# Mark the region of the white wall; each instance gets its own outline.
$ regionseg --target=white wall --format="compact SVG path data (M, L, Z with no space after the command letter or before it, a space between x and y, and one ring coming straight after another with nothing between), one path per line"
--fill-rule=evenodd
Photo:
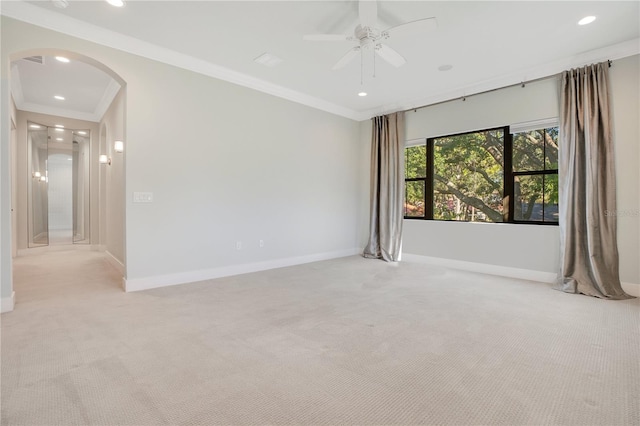
M505 224L456 223L433 221L404 220L403 253L553 273L559 270L559 233L557 227L549 226ZM557 78L527 84L524 88L513 87L467 98L466 101L456 100L408 112L406 116L407 140L481 129L559 116L559 82ZM639 55L615 61L611 70L611 83L614 118L615 146L618 183L618 209L626 214L618 219L618 235L621 281L629 283L640 283L640 271L638 265L640 235L638 213L640 205L640 190L638 141L640 137L638 126ZM361 133L361 141L370 138L370 130Z
M363 250L368 242L369 235L370 215L370 203L371 189L370 185L371 177L371 138L372 124L371 120L360 121L359 136L359 142L361 154L359 160L359 168L361 187L359 198L359 217L361 218L358 229L359 245Z
M12 103L9 92L9 81L7 77L9 70L9 63L2 54L2 59L0 63L0 71L2 78L0 78L0 130L1 134L0 145L0 312L5 312L13 309L13 289L11 284L12 278L11 264L12 260L11 233L11 169L10 165L11 123L11 107ZM4 52L5 38L3 35L0 39L0 52Z
M100 123L100 129L104 129L105 134L104 140L100 140L100 153L108 155L112 160L111 165L101 165L99 170L100 190L104 192L99 209L100 216L99 220L102 224L101 243L109 254L120 264L124 266L125 260L125 159L126 151L118 154L114 150L114 140L125 140L125 124L124 126L126 96L124 87L118 93L105 113Z
M9 156L10 162L9 166L11 170L11 182L17 182L17 158L18 146L17 123L17 111L13 97L10 100L10 126L11 130L10 141L10 151ZM16 235L18 231L17 222L18 224L18 216L20 213L18 207L18 193L17 186L12 184L11 187L11 232L12 238L11 247L12 257L16 257L18 248Z
M640 284L640 126L640 54L632 57L616 60L610 69L611 97L615 146L615 155L617 188L618 228L618 244L620 259L620 277L622 282Z
M127 111L146 111L134 118L132 112L127 116L127 244L128 278L266 261L350 249L356 246L358 181L357 160L358 123L244 88L139 58L133 58L132 67L138 72L127 77ZM136 191L153 192L153 204L132 204L130 195ZM243 250L236 250L236 241L242 241ZM264 248L258 248L259 239L264 241ZM167 103L171 106L166 108L156 107Z
M2 22L3 85L8 71L8 57L16 52L43 47L63 49L89 56L109 67L126 82L125 172L126 176L126 244L127 281L159 278L238 265L248 265L285 259L352 252L358 244L360 178L357 165L360 157L357 122L306 107L272 96L3 17ZM153 204L133 204L132 197L134 191L153 192ZM6 146L8 135L3 129L1 145ZM243 241L243 250L236 250L236 241ZM3 92L2 104L7 106L8 96ZM264 248L257 247L260 239L264 240Z

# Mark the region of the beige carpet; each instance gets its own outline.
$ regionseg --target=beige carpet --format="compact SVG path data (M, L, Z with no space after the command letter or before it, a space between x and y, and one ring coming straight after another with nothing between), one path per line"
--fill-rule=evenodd
M119 278L101 254L88 251L57 252L18 258L15 263L16 311L2 315L2 425L132 425L295 424L302 425L445 424L449 425L494 424L640 425L640 305L638 300L606 301L554 291L544 284L474 274L417 264L388 265L383 262L353 257L193 284L128 294L121 292Z

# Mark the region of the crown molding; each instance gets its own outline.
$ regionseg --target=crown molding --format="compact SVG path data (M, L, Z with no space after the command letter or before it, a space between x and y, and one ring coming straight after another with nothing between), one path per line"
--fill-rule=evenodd
M93 113L87 113L60 108L41 105L28 102L24 102L19 105L16 101L16 108L21 111L23 111L44 114L66 118L74 119L98 123L100 122L100 118L96 118Z
M106 88L101 99L95 109L93 116L96 117L98 122L102 120L102 118L111 104L121 88L120 84L115 81L116 80L111 79L108 86Z
M471 96L477 94L545 78L555 76L566 70L609 60L615 60L640 54L640 37L614 45L581 53L573 56L564 58L538 66L525 69L495 78L479 82L469 86L461 86L457 88L425 97L406 100L361 112L361 120L398 111L415 109L439 103Z
M614 60L634 55L640 54L640 37L614 45L590 51L494 78L423 97L401 100L397 102L372 109L357 111L232 70L215 64L118 33L54 12L17 0L17 1L0 1L0 13L8 17L72 36L129 53L171 65L252 89L317 109L357 121L363 121L375 116L403 110L409 110L456 99L556 75L565 70L607 60Z
M249 88L317 109L354 120L359 120L361 116L357 111L259 79L218 65L147 42L90 24L67 16L20 1L1 1L0 14L21 21L129 53L171 65Z

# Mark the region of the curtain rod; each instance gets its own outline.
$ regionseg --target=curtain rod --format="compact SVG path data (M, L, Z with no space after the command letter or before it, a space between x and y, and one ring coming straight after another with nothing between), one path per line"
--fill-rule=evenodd
M417 110L432 106L438 105L459 100L466 101L467 98L478 95L490 93L496 91L513 87L520 86L524 88L526 84L555 78L559 77L561 73L551 75L508 85L496 88L470 94L471 95L464 95L460 97L453 98L441 101L404 110L404 112L417 112ZM607 60L608 66L610 69L612 65L612 60Z

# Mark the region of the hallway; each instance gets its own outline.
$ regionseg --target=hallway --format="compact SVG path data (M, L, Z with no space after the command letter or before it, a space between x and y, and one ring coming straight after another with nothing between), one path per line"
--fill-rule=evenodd
M101 296L110 297L123 294L121 283L122 275L111 266L105 254L101 252L91 251L85 246L77 246L67 245L54 248L32 249L32 253L15 258L13 263L14 287L16 294L16 308L22 311L37 312L45 303L50 310L53 304L57 309L69 309L78 305L89 296Z

